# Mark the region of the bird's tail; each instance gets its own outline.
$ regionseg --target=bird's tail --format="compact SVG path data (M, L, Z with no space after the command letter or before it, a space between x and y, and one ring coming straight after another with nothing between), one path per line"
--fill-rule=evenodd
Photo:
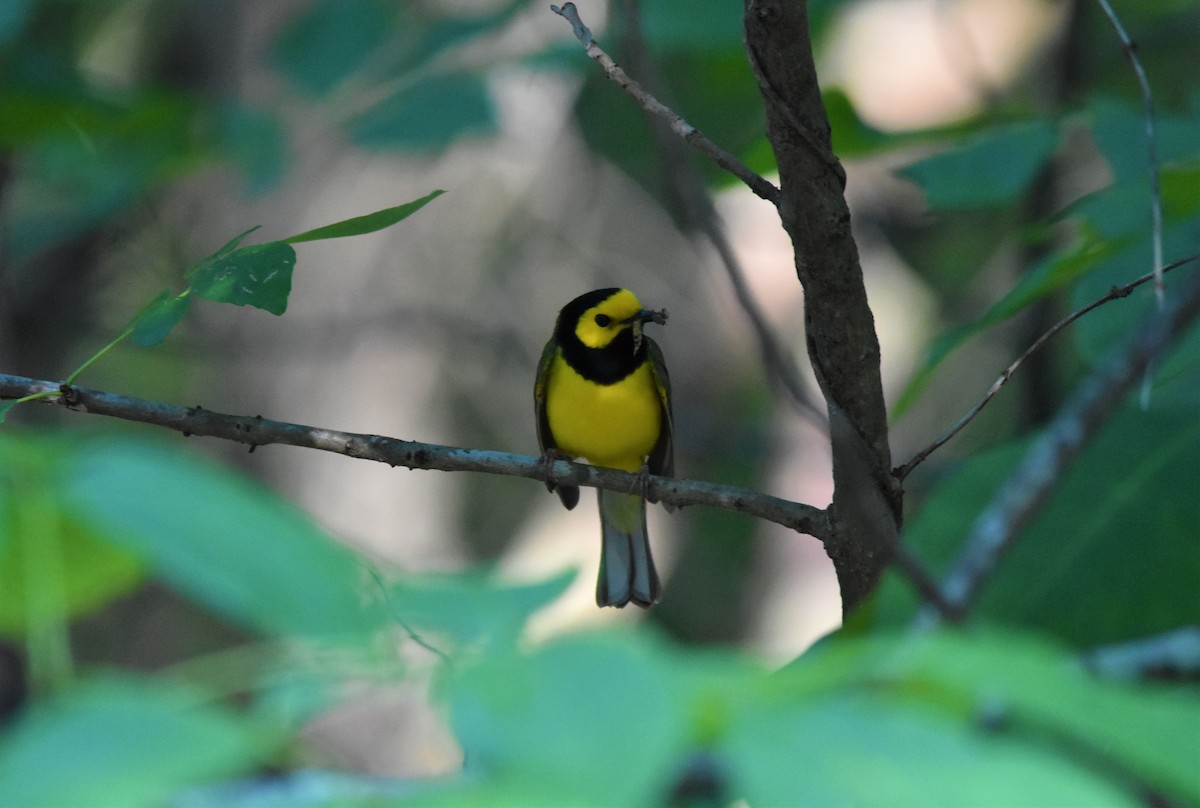
M650 551L646 528L646 506L643 497L598 489L598 495L602 529L602 550L596 597L598 606L624 607L630 601L643 608L658 602L661 596L661 588Z

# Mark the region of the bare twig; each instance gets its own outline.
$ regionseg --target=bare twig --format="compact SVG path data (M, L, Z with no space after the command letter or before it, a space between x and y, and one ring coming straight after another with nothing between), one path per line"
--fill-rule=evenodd
M1163 218L1158 159L1154 104L1153 97L1147 75L1137 55L1137 46L1126 31L1108 0L1096 0L1115 31L1130 62L1140 88L1144 111L1144 121L1151 195L1154 288L1160 311L1165 303L1163 279Z
M547 464L537 457L499 452L451 447L274 421L255 416L228 415L194 407L190 408L0 373L0 399L42 395L38 401L79 411L156 425L189 435L210 436L255 446L279 444L315 449L414 469L481 472L626 492L643 483L639 475L562 460ZM824 540L831 534L826 510L773 497L751 489L709 482L649 476L645 490L651 499L679 506L705 505L771 521Z
M976 417L979 413L1011 378L1018 368L1053 336L1084 315L1110 301L1126 297L1137 287L1156 278L1160 272L1150 272L1130 283L1120 287L1115 287L1103 296L1063 318L1044 333L1023 353L1001 373L982 398L944 434L903 465L893 470L894 475L902 481L917 466L930 455L950 440ZM1180 260L1161 268L1162 274L1200 259L1200 253Z
M574 34L584 46L588 56L599 64L606 76L631 95L644 110L664 120L675 133L711 159L720 167L732 174L744 183L758 196L778 206L779 189L745 165L735 156L719 147L675 112L662 103L637 82L628 76L596 42L592 33L580 18L574 3L567 2L562 7L551 5L550 9L570 22Z
M973 524L960 555L941 586L944 600L951 606L956 619L964 619L986 580L1027 522L1048 497L1064 471L1100 427L1142 373L1200 313L1200 279L1161 314L1155 313L1127 346L1083 382L1029 449L1008 479ZM926 609L921 618L923 622L934 622L938 616Z

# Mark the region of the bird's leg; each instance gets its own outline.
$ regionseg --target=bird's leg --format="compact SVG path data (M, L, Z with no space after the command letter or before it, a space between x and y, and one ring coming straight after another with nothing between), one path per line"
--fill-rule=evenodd
M556 447L547 447L542 452L538 460L538 465L545 480L545 484L548 490L552 492L555 490L555 484L551 479L552 468L555 462L562 460L570 461L574 459L571 455L566 454L562 452Z
M636 479L630 492L639 494L643 500L654 502L649 496L649 481L650 473L648 461L644 460L636 475Z

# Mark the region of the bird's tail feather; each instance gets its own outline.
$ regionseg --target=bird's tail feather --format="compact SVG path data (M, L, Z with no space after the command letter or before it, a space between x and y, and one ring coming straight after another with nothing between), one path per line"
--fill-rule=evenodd
M620 608L631 602L644 608L658 602L661 596L661 586L653 563L646 530L646 506L642 496L624 494L600 489L598 493L602 530L602 552L596 598L598 606L614 606Z

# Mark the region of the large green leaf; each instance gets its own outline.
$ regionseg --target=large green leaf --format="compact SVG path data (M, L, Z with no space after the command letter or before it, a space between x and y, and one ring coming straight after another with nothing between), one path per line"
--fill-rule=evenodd
M1137 805L1133 797L1059 756L1048 753L1023 739L987 735L966 721L886 696L860 692L807 699L784 705L762 703L740 715L728 743L728 758L736 774L737 790L751 805L797 805L902 806L968 805L1004 807L1019 805Z
M754 805L1137 805L1136 782L1170 799L1191 803L1200 795L1200 781L1191 758L1200 732L1200 701L1195 696L1094 680L1067 652L1039 640L1013 634L941 632L847 640L836 636L775 675L709 651L681 650L630 635L591 635L556 641L532 652L491 655L446 679L453 725L474 777L424 793L422 805L467 805L491 799L522 805L613 805L666 803L684 778L714 805L743 799Z
M686 711L661 654L645 644L619 638L589 637L560 641L531 655L496 654L451 680L451 717L454 730L473 766L490 777L520 784L524 791L594 805L651 805L662 793L661 775L686 748Z
M1128 406L1111 421L1064 474L1046 504L1019 536L986 582L974 614L987 619L1047 631L1081 646L1121 641L1200 621L1200 599L1185 596L1200 578L1200 546L1195 543L1195 526L1200 523L1200 470L1194 460L1200 450L1200 423L1187 405L1169 406L1169 391L1158 392L1152 412ZM905 544L938 575L955 558L974 521L1008 476L1027 447L1016 443L974 456L937 487L905 531ZM905 584L891 578L882 593L878 611L892 619L908 619L915 600Z
M67 440L47 436L7 432L0 435L0 633L17 634L48 629L49 624L86 613L135 587L141 579L141 566L131 554L107 542L104 533L88 522L79 520L66 507L57 480L62 468L74 459Z
M1054 123L1042 118L991 128L951 150L926 158L901 169L899 173L917 183L924 191L927 204L933 210L948 210L1003 206L1016 202L1030 187L1057 147L1058 135Z
M361 593L363 569L356 558L285 501L243 477L183 453L155 445L127 441L105 440L80 445L78 455L65 472L66 496L76 518L107 532L112 540L147 561L163 580L220 613L263 632L328 637L357 635L381 625L379 610L364 603Z
M395 29L397 10L396 5L382 0L320 0L290 22L277 41L274 55L275 63L286 76L304 91L315 96L325 95L359 70L386 41Z
M197 694L130 679L107 678L85 684L33 707L0 738L0 794L6 806L159 806L188 786L251 771L271 756L278 742L226 709L198 701Z
M442 637L458 647L499 650L515 645L531 615L563 594L576 575L576 570L570 570L547 580L523 585L501 586L484 571L459 574L410 576L388 583L387 590L391 613L398 620L421 633L432 632L431 640L440 647Z
M373 149L406 149L422 151L439 151L451 145L458 137L490 133L495 127L495 116L490 94L484 77L478 73L460 72L426 78L401 90L385 100L354 117L346 126L356 144Z

